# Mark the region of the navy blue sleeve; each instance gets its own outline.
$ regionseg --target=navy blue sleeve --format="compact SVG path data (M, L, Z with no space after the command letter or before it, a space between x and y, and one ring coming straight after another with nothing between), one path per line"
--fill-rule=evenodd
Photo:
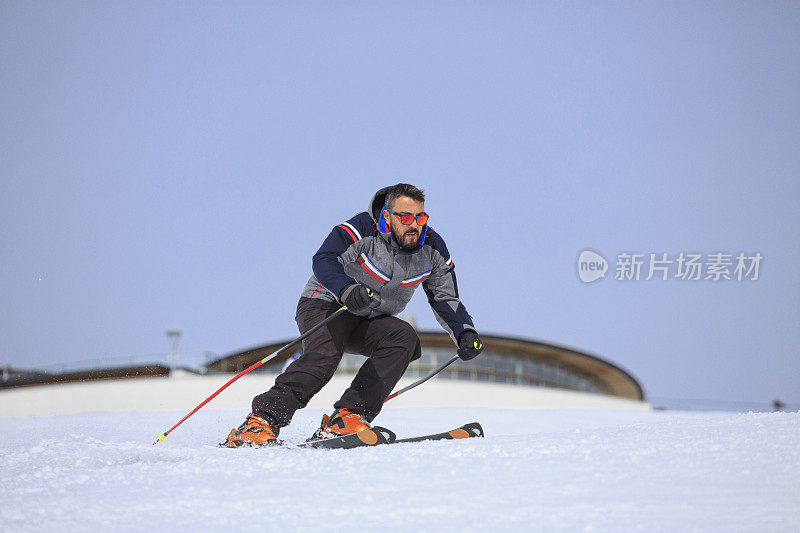
M357 282L345 273L343 266L339 259L350 247L362 239L365 233L366 225L365 215L371 224L371 219L368 214L364 212L333 228L319 249L313 257L312 268L315 276L320 283L338 297L344 287Z
M430 277L423 282L423 287L426 293L430 305L440 323L452 336L456 342L461 333L467 329L475 331L472 319L459 297L457 282L455 272L455 266L444 241L436 232L429 228L425 243L430 245L440 255L439 260Z

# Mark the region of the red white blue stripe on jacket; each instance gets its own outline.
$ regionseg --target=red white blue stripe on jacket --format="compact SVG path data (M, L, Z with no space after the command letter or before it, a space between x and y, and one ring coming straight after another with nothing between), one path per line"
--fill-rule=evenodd
M372 277L377 281L383 284L385 284L389 282L391 278L379 269L369 258L365 253L361 253L358 259L358 261L362 268Z
M413 286L423 281L428 278L431 274L432 270L427 271L415 276L402 280L399 284L400 286L407 287Z
M407 278L401 281L399 285L403 287L408 287L416 285L421 282L428 278L432 274L432 269L412 277ZM448 258L445 262L448 268L448 270L453 268L454 264L451 258Z
M352 224L348 222L344 222L336 226L346 231L349 236L353 239L353 242L356 242L363 238L358 229Z

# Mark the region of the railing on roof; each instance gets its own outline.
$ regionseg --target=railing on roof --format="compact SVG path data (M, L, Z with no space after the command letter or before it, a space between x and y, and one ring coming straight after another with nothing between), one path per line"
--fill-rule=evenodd
M162 367L168 369L179 368L202 374L206 373L209 362L219 358L217 354L207 351L172 354L155 354L89 359L23 368L13 366L9 364L2 365L2 371L0 375L0 384L11 386L16 382L30 382L34 377L36 381L48 381L48 377L54 378L91 372L100 373L121 369L155 367Z

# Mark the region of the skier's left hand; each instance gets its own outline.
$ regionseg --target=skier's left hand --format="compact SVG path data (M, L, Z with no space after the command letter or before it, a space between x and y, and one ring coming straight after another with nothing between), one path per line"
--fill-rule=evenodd
M464 330L459 337L459 343L458 354L461 359L466 361L472 359L481 353L483 349L483 345L481 340L477 333L471 330Z

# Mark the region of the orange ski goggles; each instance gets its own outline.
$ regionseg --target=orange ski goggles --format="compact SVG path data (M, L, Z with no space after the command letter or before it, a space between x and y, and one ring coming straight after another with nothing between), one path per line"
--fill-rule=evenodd
M401 224L406 225L411 225L416 219L416 223L420 226L423 226L427 224L429 217L430 216L424 213L418 215L414 215L407 213L398 213L387 207L386 206L385 210L399 217Z

